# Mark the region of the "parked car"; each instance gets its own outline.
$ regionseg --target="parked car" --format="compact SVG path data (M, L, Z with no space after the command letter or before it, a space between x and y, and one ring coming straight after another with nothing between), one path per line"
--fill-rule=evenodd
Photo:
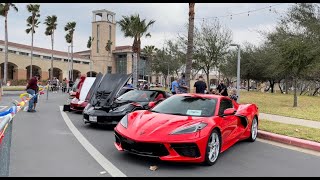
M94 94L91 98L90 101L83 111L83 119L85 123L90 122L97 122L98 117L103 116L106 110L107 111L108 111L113 108L113 104L116 98L129 91L133 90L133 88L127 87L123 87L125 86L132 75L120 74L105 74L100 83Z
M74 83L69 92L69 99L73 99L76 95L76 93L78 88L79 82L80 84L80 79L78 79L80 78L76 79Z
M116 124L127 114L134 111L138 110L149 109L149 103L151 102L157 104L169 96L165 91L157 90L132 90L122 95L115 100L111 108L103 110L99 110L93 111L92 107L88 107L89 112L87 111L85 112L84 119L85 123L111 124Z
M145 110L135 111L124 116L114 129L115 133L115 147L120 151L124 151L143 156L157 157L162 160L169 161L204 163L208 165L212 165L217 161L219 154L225 151L237 142L243 140L248 140L252 142L256 140L258 128L258 107L254 104L239 104L228 97L216 95L200 94L178 94L170 97L149 110ZM155 104L150 103L151 107Z
M71 100L70 105L70 110L81 112L83 111L83 110L86 106L88 102L87 103L86 98L91 88L96 80L96 77L86 77L84 81L82 86L80 87L79 91L80 92L76 94L76 97Z

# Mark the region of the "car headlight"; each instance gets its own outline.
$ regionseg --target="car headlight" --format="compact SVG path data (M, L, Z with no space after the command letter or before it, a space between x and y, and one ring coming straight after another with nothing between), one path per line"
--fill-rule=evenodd
M207 126L207 123L199 122L195 124L194 124L184 127L177 128L177 129L170 133L171 134L184 134L193 133L198 131L202 129Z
M87 111L91 106L92 105L88 104L87 105L84 109L84 111Z
M120 123L123 127L127 128L128 124L128 116L126 115L120 120Z

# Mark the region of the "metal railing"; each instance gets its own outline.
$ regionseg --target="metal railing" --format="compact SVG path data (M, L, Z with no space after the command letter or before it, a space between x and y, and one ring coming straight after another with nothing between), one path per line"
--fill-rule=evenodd
M13 123L11 114L9 114L0 118L0 177L8 177L9 175L10 154L11 143L12 129L12 125Z
M8 177L9 175L10 154L11 142L12 137L13 119L14 117L18 112L26 107L30 99L33 98L39 94L36 94L32 96L27 93L24 93L19 96L21 100L21 102L15 101L17 102L13 102L14 105L8 109L2 112L0 112L0 177ZM41 91L45 90L43 88Z

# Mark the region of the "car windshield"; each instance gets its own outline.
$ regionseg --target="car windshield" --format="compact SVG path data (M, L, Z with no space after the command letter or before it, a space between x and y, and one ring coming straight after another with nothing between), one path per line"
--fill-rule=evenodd
M171 96L171 97L165 100L152 109L152 112L168 114L187 116L191 116L208 117L213 116L216 108L217 100L218 99L211 99L199 97L189 96Z
M148 102L155 98L155 97L157 94L157 92L155 91L148 91L136 90L132 90L128 92L117 98L117 100L124 101L141 102Z

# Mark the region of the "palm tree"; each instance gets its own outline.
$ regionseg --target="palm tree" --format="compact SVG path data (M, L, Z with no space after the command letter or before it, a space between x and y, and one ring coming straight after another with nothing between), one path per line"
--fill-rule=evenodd
M91 49L92 43L94 39L94 37L93 39L90 35L87 43L87 48L90 49L90 77L92 77L92 65L93 61L92 63L91 53Z
M147 23L146 24L146 19L141 20L138 14L137 15L125 16L118 22L117 22L120 26L121 27L121 31L123 32L125 37L129 37L134 38L132 50L135 55L133 56L138 58L136 59L138 60L134 61L137 65L134 69L136 69L134 71L135 77L133 77L134 81L134 85L136 86L138 82L137 71L138 71L138 63L140 58L141 46L141 40L140 40L143 35L151 37L150 33L146 33L150 27L156 21L152 20L151 20Z
M190 76L192 65L193 48L193 44L194 28L194 13L195 15L194 9L195 3L189 3L189 21L188 38L187 54L186 63L186 81L188 88L190 85Z
M151 45L149 46L145 46L143 50L143 51L146 55L148 59L147 63L148 71L147 69L148 75L148 82L149 82L152 80L150 79L152 75L151 63L152 65L152 59L154 55L154 53L158 50L155 46Z
M33 42L35 30L36 27L37 29L40 22L37 18L41 17L40 16L40 5L38 4L29 4L28 6L27 4L27 9L32 15L28 17L27 22L27 27L26 32L28 35L31 31L31 38L32 36L31 43L31 57L30 74L30 79L32 76L32 68L33 62L32 64L33 56Z
M4 17L5 17L5 55L4 70L4 74L3 81L6 86L7 78L7 74L8 68L7 70L8 60L8 26L7 28L8 13L10 9L11 8L12 8L17 12L18 12L18 8L12 3L1 3L0 6L0 15Z
M65 27L64 30L68 32L65 37L66 41L71 44L71 79L73 82L73 37L76 25L76 22L68 22Z
M44 23L47 27L46 28L45 35L47 36L51 36L51 44L52 48L51 55L51 60L50 77L50 82L52 82L53 76L53 57L54 41L54 31L56 30L57 26L57 16L55 15L51 15L53 16L47 16ZM48 98L48 92L47 94L47 100Z

